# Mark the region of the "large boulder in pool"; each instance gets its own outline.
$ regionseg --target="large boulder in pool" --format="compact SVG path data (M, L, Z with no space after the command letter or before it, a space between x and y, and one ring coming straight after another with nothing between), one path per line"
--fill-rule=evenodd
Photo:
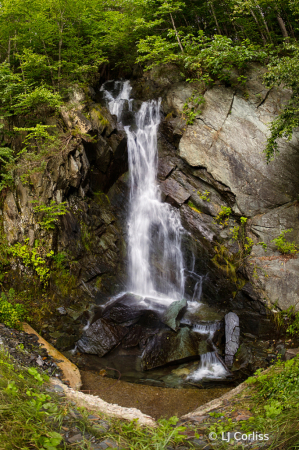
M124 326L129 326L137 323L142 323L143 326L158 327L163 328L165 324L176 332L179 327L180 319L185 311L187 303L186 298L179 301L174 301L170 304L164 304L157 299L155 299L148 297L144 298L132 293L125 293L114 301L106 306L102 314L105 319Z
M129 332L128 328L113 324L110 323L104 319L99 319L95 322L86 330L77 344L77 348L80 352L85 353L98 355L99 357L103 356L115 347L124 337Z
M149 338L142 354L141 365L143 370L147 370L170 363L179 363L198 358L202 354L213 351L211 344L206 340L207 336L192 331L187 327L183 327L177 332L170 330L161 330L153 336Z
M142 315L145 308L145 306L142 306L142 302L143 298L137 295L130 293L126 293L114 301L106 306L103 312L103 317L108 320L114 322L118 324L131 325L137 322Z

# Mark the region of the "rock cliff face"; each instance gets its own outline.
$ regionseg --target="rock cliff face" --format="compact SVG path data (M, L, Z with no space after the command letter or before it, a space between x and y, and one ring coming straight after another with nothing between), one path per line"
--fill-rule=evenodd
M249 333L262 338L268 335L271 325L266 313L265 305L278 305L282 310L293 304L299 310L299 283L297 273L299 266L297 257L283 257L276 249L272 241L282 230L293 228L289 238L299 244L298 197L299 142L296 134L291 142L280 141L280 154L267 166L263 152L270 122L291 94L283 90L266 90L262 83L263 69L251 66L246 84L240 87L215 86L204 93L205 104L192 125L187 125L182 108L193 92L202 90L201 86L183 83L174 68L155 71L133 82L133 94L137 104L144 99L162 96L162 119L159 137L159 182L164 200L179 208L183 225L190 234L185 237L184 248L187 259L195 255L195 271L203 277L203 299L225 312L234 311L239 315L241 333ZM118 129L114 119L100 101L98 92L91 89L88 96L79 90L62 111L57 126L64 134L64 144L47 162L45 169L31 174L29 184L22 183L17 173L15 190L7 193L3 206L3 221L5 234L10 245L28 238L31 246L38 240L46 240L48 247L68 256L68 270L72 278L58 281L51 277L50 283L51 292L62 301L56 315L45 324L44 333L59 349L70 349L80 336L87 319L86 310L90 310L94 304L103 304L114 294L124 290L126 283L126 225L128 190L126 137L123 130ZM55 230L47 232L40 227L40 218L34 211L31 201L36 200L47 205L51 200L67 202L68 212L60 218ZM240 260L238 244L232 240L231 229L237 226L254 242ZM23 280L28 271L24 266L14 264L12 274L21 273ZM224 206L232 211L221 221L219 217ZM187 291L193 292L194 283L191 278L187 280ZM243 231L239 223L242 216L248 218ZM267 252L258 244L261 240L268 245Z
M212 246L217 242L226 247L227 251L225 258L228 263L233 261L234 247L232 243L230 229L239 224L241 216L248 218L245 231L254 244L238 270L248 282L231 303L236 308L239 300L249 299L254 310L259 310L256 300L269 306L276 304L281 310L293 305L299 310L298 257L283 257L272 241L284 230L292 228L292 232L287 235L289 240L299 243L298 198L299 134L295 133L291 142L279 141L279 154L268 165L263 152L269 132L268 126L290 97L290 92L282 89L266 89L262 82L264 69L253 65L247 73L247 83L240 87L236 82L236 76L232 75L231 86L216 85L204 93L205 102L192 125L186 125L182 119L184 106L194 92L202 92L202 86L187 84L179 81L179 76L174 77L173 72L161 69L149 74L145 83L151 93L156 89L163 98L162 104L165 117L162 127L159 167L160 171L161 187L167 201L180 208L183 223L196 239L204 240L210 258L217 262ZM215 224L215 218L223 206L232 208L226 226ZM213 297L223 301L227 296L216 292L211 288ZM266 251L257 243L262 241L268 246ZM209 192L208 200L203 195L205 191ZM214 268L209 267L210 278ZM140 84L135 89L140 92ZM168 146L163 141L166 137Z
M55 314L47 317L47 321L44 325L44 334L60 349L72 348L79 337L82 327L86 321L84 313L94 302L105 302L110 295L120 291L125 280L125 251L124 228L116 220L107 192L120 176L128 170L125 132L117 129L115 120L106 109L79 90L61 112L61 119L55 122L62 137L59 148L46 162L46 168L31 172L28 183L21 182L20 173L16 174L16 188L7 194L3 204L3 223L4 231L10 246L18 242L24 243L28 237L31 249L38 242L38 251L42 252L43 248L55 250L55 254L67 256L64 266L55 271L52 263L48 294L32 289L32 267L26 267L20 258L13 264L9 284L32 295L45 295L45 302L60 308L51 312ZM35 201L48 206L53 199L56 203L66 202L68 212L59 218L54 230L45 230L40 225L42 216L34 211ZM92 89L89 94L95 99L95 93Z

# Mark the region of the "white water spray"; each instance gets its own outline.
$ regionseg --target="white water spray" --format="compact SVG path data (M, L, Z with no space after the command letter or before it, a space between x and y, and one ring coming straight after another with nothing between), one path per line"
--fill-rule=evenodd
M216 352L208 352L208 353L201 355L201 360L198 368L192 373L187 378L194 381L198 381L204 378L209 379L220 379L224 378L228 375L227 371L216 356Z

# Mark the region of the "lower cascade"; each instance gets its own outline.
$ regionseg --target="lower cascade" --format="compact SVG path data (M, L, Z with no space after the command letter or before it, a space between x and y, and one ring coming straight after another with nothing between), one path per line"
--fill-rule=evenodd
M194 272L195 260L194 256L188 261L184 254L183 241L188 235L181 223L179 211L168 203L163 203L157 179L158 153L157 139L160 120L160 100L144 101L136 112L134 102L130 97L131 87L129 81L108 81L100 88L104 99L111 113L117 117L118 126L126 131L128 149L130 194L127 224L127 259L128 273L127 290L110 299L104 306L98 307L92 319L77 344L77 349L84 354L97 355L97 359L87 363L93 367L109 367L122 373L124 380L152 383L163 381L165 386L177 387L203 381L231 379L231 374L218 352L217 345L224 340L223 317L201 301L203 276ZM193 290L192 295L186 292L186 279L191 277L193 281Z

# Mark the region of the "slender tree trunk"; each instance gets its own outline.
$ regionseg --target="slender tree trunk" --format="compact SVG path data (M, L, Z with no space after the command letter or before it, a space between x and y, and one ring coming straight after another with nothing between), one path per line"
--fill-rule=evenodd
M179 45L182 52L183 54L184 52L184 50L181 43L178 32L177 31L174 20L171 12L170 15L172 23L177 39Z
M200 16L196 15L196 20L199 30L201 30L199 17Z
M289 39L289 35L286 28L285 24L279 12L277 12L277 20L279 24L283 37L287 40Z
M267 41L260 27L259 23L255 14L253 10L250 8L251 15L252 15L257 25L263 41L264 45L265 45Z
M228 36L229 38L229 35L225 22L223 22L224 31L227 37Z
M222 34L221 31L217 18L215 12L213 2L212 0L208 3L210 3L211 8L214 19L216 24L217 30L220 36Z
M234 20L230 19L232 20L232 23L235 33L236 38L239 42L240 38L239 40L239 35L235 25Z
M283 7L284 14L287 20L287 21L290 31L292 38L294 38L296 40L293 28L290 21L289 20L288 16L284 8Z
M183 17L187 27L189 26L189 25L183 13Z
M259 5L256 0L254 0L254 4L255 3L257 8L259 11L263 22L269 38L270 40L271 43L272 41L271 37L268 26L262 11Z

